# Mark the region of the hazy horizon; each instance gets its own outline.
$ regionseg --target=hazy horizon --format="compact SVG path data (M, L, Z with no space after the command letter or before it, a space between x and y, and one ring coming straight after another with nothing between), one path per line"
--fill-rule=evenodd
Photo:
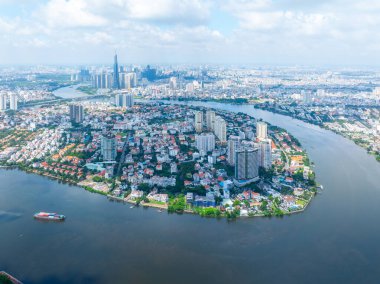
M169 0L143 1L119 0L42 0L24 0L18 1L0 0L0 64L6 65L111 65L113 53L116 49L121 64L153 64L176 65L184 64L201 65L287 66L342 67L380 67L379 11L380 3L373 0L356 1L352 0L315 1L285 0L257 0L249 1L239 0L218 2L214 0L189 0L181 1Z

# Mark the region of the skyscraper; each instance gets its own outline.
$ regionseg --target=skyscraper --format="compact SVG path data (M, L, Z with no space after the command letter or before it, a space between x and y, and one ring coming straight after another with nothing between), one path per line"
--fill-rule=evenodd
M260 140L259 149L259 165L264 168L266 169L270 169L272 165L272 161L271 144L271 140L269 139L265 139L261 141Z
M77 105L71 104L73 105L69 105L70 120L73 122L78 123L82 123L83 121L84 114L83 107L82 105Z
M113 89L120 89L119 74L119 70L117 58L117 54L115 53L114 57L114 61L113 76Z
M202 132L203 128L203 112L199 111L196 111L195 114L195 122L194 120L195 131L199 133Z
M215 116L215 112L210 110L209 110L207 111L206 112L206 125L208 130L210 131L214 131Z
M256 128L256 135L259 140L263 139L267 139L267 124L265 122L259 121L258 123L257 121Z
M240 137L238 136L231 136L233 135L229 136L227 154L227 160L230 165L234 166L235 164L235 152L238 148L240 143Z
M6 93L0 93L0 111L6 110L7 106L7 97Z
M226 141L226 132L227 132L226 128L226 124L225 120L221 117L220 116L216 116L215 119L214 128L214 132L216 136L217 136L221 143L225 143Z
M235 180L250 180L258 178L259 174L258 171L259 167L258 150L257 148L245 147L241 147L235 151Z
M115 105L119 107L133 107L134 103L133 94L122 92L124 93L117 93L115 97Z
M115 136L111 134L106 134L108 135L103 135L101 138L101 152L104 161L110 161L115 160L117 152L116 151L116 140Z
M204 155L208 153L206 152L213 151L215 148L215 138L214 134L210 133L203 133L205 134L196 135L195 138L196 146L199 151Z
M17 97L16 93L11 93L9 97L10 99L10 109L13 110L17 110L18 108L18 104Z

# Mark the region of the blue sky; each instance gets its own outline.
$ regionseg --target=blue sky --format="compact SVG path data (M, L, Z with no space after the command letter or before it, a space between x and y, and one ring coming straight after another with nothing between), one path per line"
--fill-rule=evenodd
M374 0L321 0L317 1L303 0L227 0L223 1L209 0L64 0L0 0L0 64L98 64L109 63L112 58L113 51L117 49L121 63L138 64L142 63L163 64L188 63L197 64L287 65L323 66L328 65L357 66L380 66L380 1Z

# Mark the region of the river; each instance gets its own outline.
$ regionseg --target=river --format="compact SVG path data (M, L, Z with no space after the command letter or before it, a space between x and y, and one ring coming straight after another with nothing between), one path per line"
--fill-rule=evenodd
M377 224L380 213L380 163L352 142L336 134L288 117L255 109L251 106L195 102L192 104L244 112L284 128L300 140L314 162L318 182L324 185L324 191L313 199L305 212L281 218L242 218L232 221L202 218L198 216L159 213L154 209L135 208L109 201L102 196L89 193L77 187L58 183L47 178L14 170L0 170L0 270L5 270L27 283L286 283L378 283L380 276L380 229ZM33 220L32 214L40 210L56 211L67 215L67 221L60 223L45 223Z
M83 85L81 84L76 84L78 85L74 85L60 88L52 92L54 96L66 99L70 99L84 97L88 97L89 95L77 89L79 87Z

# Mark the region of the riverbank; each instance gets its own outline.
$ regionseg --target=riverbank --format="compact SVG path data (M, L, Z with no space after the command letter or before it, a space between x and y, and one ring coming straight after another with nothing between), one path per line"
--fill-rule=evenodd
M290 117L294 119L318 126L322 128L333 132L353 142L360 147L366 150L369 155L374 157L380 163L380 152L377 152L370 150L370 142L362 139L353 138L353 136L360 136L360 133L346 133L342 131L338 130L331 126L332 124L337 123L337 120L327 121L320 121L307 119L306 117L301 117L297 116L292 113L285 111L279 111L273 108L263 107L257 104L253 106L258 109L278 114Z
M23 170L80 186L91 192L123 198L132 191L132 196L137 197L139 202L157 204L160 208L167 207L168 211L181 213L187 210L202 216L208 216L233 218L247 216L283 216L303 208L310 203L305 201L315 189L315 178L312 166L306 152L296 138L283 129L267 124L269 139L252 141L257 121L254 117L241 112L218 110L201 106L183 107L178 105L168 106L162 103L155 104L136 104L134 111L141 116L148 109L155 111L155 115L165 119L147 119L147 123L140 127L146 131L150 131L152 127L166 129L168 122L175 129L187 127L186 134L173 133L172 138L176 146L176 154L164 166L150 155L152 146L160 141L162 147L170 147L166 137L146 138L146 142L151 145L149 148L138 151L133 145L124 149L125 153L131 152L138 155L128 158L142 163L140 168L124 165L123 171L116 174L115 168L111 172L93 169L90 176L84 165L93 156L85 150L92 141L88 140L83 145L78 143L64 144L58 133L55 141L59 146L53 151L47 151L45 145L40 145L37 140L29 143L45 149L45 161L34 161L26 152L22 156L15 154L10 157L9 163L17 162ZM182 121L177 117L179 112L182 120L191 121L195 111L204 113L211 110L228 125L228 136L239 134L238 129L248 129L246 142L255 143L250 146L256 150L266 142L270 150L270 163L255 174L261 176L261 183L239 183L234 180L234 170L232 165L226 161L226 144L222 143L214 147L215 157L206 161L202 156L194 156L188 153L197 153L200 149L194 145L193 125ZM125 146L126 132L114 132ZM71 135L72 128L60 135L66 137ZM141 137L133 137L136 144L141 142ZM176 166L174 172L170 173L172 166ZM136 114L127 113L128 118ZM99 149L100 145L92 144ZM114 110L110 106L110 114ZM183 197L189 194L189 199ZM258 159L257 155L251 159ZM153 202L147 202L148 198Z
M325 192L317 195L302 214L294 214L289 218L241 218L237 221L228 222L217 218L200 218L191 214L169 215L142 209L131 210L121 203L111 202L97 194L90 194L37 175L29 175L24 172L2 170L0 188L0 210L20 213L20 217L1 217L0 263L10 272L27 283L100 283L139 282L154 283L159 276L167 282L192 283L201 281L213 283L250 282L291 284L295 281L312 284L327 283L377 283L379 276L380 252L378 248L380 229L376 226L380 212L380 192L378 188L380 165L359 147L338 135L315 126L293 120L287 117L254 109L250 106L234 106L206 104L211 107L225 108L239 112L245 112L288 130L302 143L314 163L318 182L324 184ZM64 213L68 217L67 222L60 224L45 224L31 220L32 213L46 209ZM59 255L54 261L45 261ZM192 267L192 273L188 274L188 267Z

